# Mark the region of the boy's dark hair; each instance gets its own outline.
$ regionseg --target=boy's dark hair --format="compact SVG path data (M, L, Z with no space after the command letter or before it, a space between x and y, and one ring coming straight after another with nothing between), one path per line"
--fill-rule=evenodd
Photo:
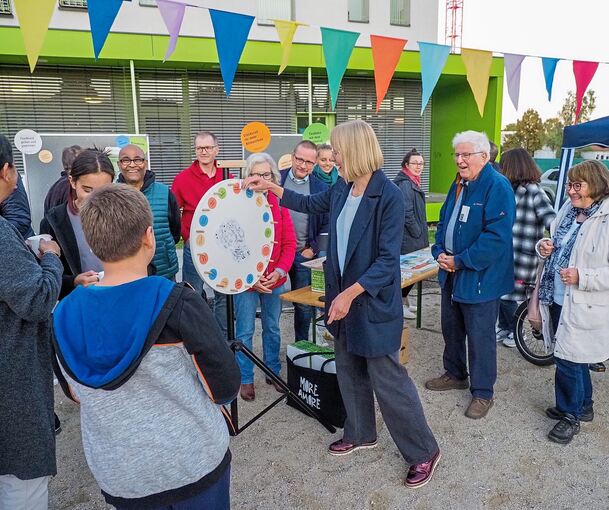
M541 174L534 160L524 148L515 148L503 152L500 161L500 170L508 179L514 188L531 183L540 183Z
M404 167L411 162L410 161L410 160L412 156L422 156L422 154L418 152L417 148L413 148L407 153L405 155L402 161L401 166Z
M0 170L7 163L12 167L14 163L13 158L12 146L8 138L4 135L0 135Z
M93 191L87 199L81 209L80 216L85 237L93 253L103 262L116 262L135 255L140 249L142 244L142 238L146 231L153 223L152 213L148 202L142 192L126 184L111 184Z

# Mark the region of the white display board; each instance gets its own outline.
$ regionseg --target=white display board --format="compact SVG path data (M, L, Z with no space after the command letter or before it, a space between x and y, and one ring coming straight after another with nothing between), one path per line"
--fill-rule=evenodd
M273 248L274 236L274 226L271 207L263 193L242 189L242 181L238 179L229 179L216 184L202 197L194 213L190 234L190 245L194 266L201 277L214 291L226 294L237 294L251 288L263 274L269 262Z

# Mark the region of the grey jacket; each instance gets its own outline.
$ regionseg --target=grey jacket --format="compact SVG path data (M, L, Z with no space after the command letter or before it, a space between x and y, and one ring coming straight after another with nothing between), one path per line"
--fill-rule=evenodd
M424 192L406 175L401 170L393 181L402 193L405 203L404 230L401 246L400 254L407 254L429 246L428 235L428 229L426 217L425 196Z
M39 262L16 229L4 218L0 218L0 475L11 474L25 480L56 474L54 421L50 331L49 319L59 294L63 269L58 257L52 254L45 254Z

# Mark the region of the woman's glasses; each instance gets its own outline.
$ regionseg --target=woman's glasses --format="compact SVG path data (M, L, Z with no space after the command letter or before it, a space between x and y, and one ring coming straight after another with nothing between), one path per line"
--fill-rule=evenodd
M567 182L565 185L566 192L572 189L576 192L580 192L583 184L585 184L581 182Z
M251 176L255 176L263 178L265 180L271 180L273 176L272 172L266 172L264 173L252 173Z

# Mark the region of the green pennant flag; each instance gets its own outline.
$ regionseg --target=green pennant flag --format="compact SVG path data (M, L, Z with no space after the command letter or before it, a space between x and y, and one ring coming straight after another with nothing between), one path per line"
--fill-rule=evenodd
M53 0L14 0L14 3L22 35L31 72L33 72L35 67L47 33L49 22L54 11L56 2Z
M347 67L352 52L356 42L360 34L356 32L347 31L321 27L322 44L333 111L335 108L341 82Z

